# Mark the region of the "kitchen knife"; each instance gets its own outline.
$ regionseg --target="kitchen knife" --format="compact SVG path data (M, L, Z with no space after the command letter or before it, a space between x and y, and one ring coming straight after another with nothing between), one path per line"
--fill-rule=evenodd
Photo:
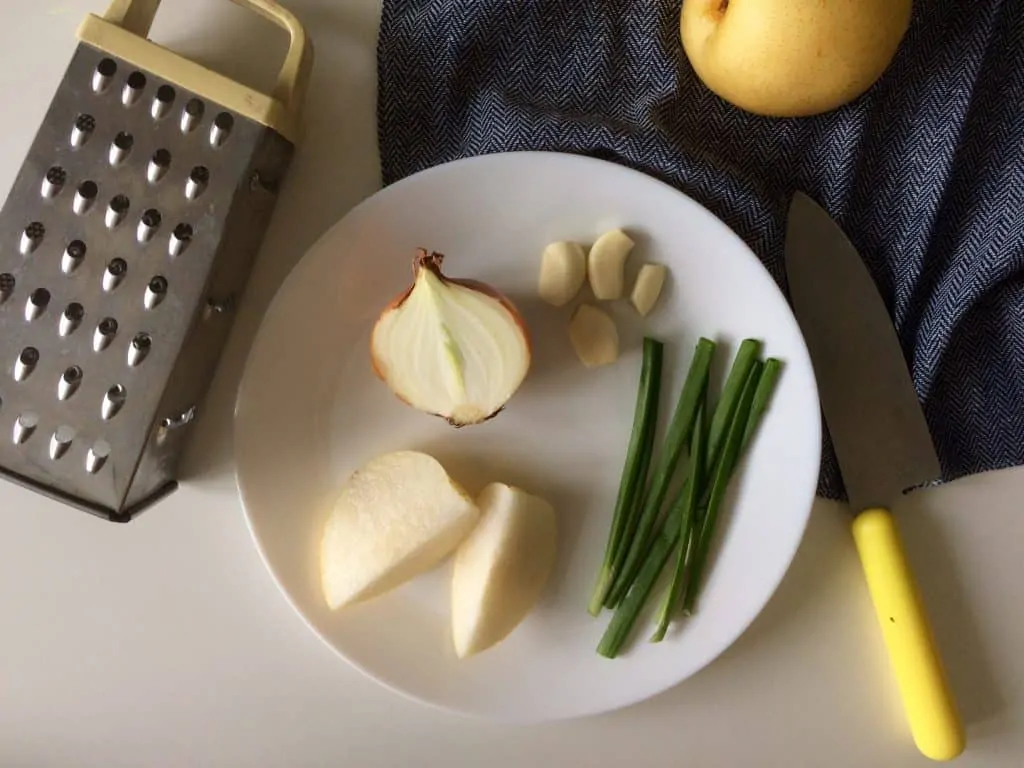
M859 254L833 219L807 195L797 191L789 209L785 246L785 264L794 311L808 346L819 389L820 402L854 516L852 531L914 740L921 753L935 760L949 760L962 753L965 743L964 732L933 637L924 606L904 552L896 524L888 508L904 491L939 477L940 468L930 434L888 311Z

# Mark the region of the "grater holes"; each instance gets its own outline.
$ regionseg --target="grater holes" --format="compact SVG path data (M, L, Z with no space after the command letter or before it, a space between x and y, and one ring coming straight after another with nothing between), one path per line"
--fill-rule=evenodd
M86 180L79 185L72 203L72 210L78 215L83 215L91 209L98 195L98 186L93 180Z
M162 119L169 111L175 99L176 95L175 89L170 85L164 84L158 88L154 97L151 107L151 115L154 120Z
M67 305L60 318L58 331L60 336L64 337L68 336L78 328L84 318L84 307L79 303L73 302Z
M101 406L101 416L104 421L108 421L118 414L123 407L127 399L127 392L124 386L117 384L108 389L104 396Z
M26 256L35 251L45 236L45 227L41 222L35 221L27 225L23 231L19 245L19 249L22 255Z
M99 322L94 332L93 341L93 348L95 352L100 352L107 348L117 335L118 329L118 322L113 317L106 317Z
M122 222L130 207L130 201L128 197L122 194L118 194L112 198L108 206L105 217L105 223L108 228L112 229L118 226Z
M109 164L113 167L117 167L122 164L129 154L134 143L134 138L132 134L122 131L117 134L111 144L108 154Z
M83 371L79 366L74 365L65 369L58 381L57 394L58 400L65 401L72 397L78 390L81 384L83 377Z
M56 429L51 437L49 448L50 459L55 461L61 459L67 452L70 448L76 436L76 431L72 427L65 425L61 425Z
M85 465L85 470L91 474L97 473L105 464L111 453L112 449L109 443L106 440L100 439L95 441L86 454Z
M140 71L133 71L127 78L122 93L122 103L126 106L130 106L136 103L146 85L146 77Z
M169 244L169 254L173 257L179 256L189 245L193 237L194 232L192 226L186 223L179 223L174 229L170 237Z
M70 143L73 148L78 148L85 144L94 131L96 123L95 119L92 115L83 113L78 116L73 124L70 139Z
M180 128L183 133L189 133L194 130L201 120L205 111L205 105L199 98L192 98L186 104L182 112L180 123Z
M37 428L39 421L39 415L32 411L26 411L19 415L14 425L12 439L15 444L23 444L30 438Z
M81 264L85 257L87 250L85 243L80 240L73 240L67 246L61 260L61 269L64 274L69 275L73 273Z
M152 339L148 333L140 332L133 338L128 351L128 366L134 367L140 364L148 355L152 346Z
M147 167L147 180L151 183L156 183L165 175L171 164L172 158L171 154L166 148L161 148L156 150L151 158Z
M4 272L6 273L0 273L0 305L6 302L14 292L16 285L16 280L13 274Z
M128 267L127 263L124 259L118 258L114 258L108 263L102 279L102 287L105 292L111 292L120 285L127 273Z
M209 139L211 146L216 148L222 146L228 138L234 126L234 118L230 113L224 112L220 112L216 117L211 127Z
M185 191L185 197L190 200L196 199L206 188L210 179L210 173L208 168L200 165L193 168L186 182Z
M50 303L51 295L47 289L43 288L38 288L29 295L25 308L25 318L27 322L31 322L39 318L45 311Z
M152 278L147 286L144 297L144 305L146 309L153 309L163 301L166 296L168 288L168 282L166 278L162 276L156 276Z
M113 59L105 58L98 63L93 75L91 83L92 90L97 93L101 93L105 91L109 85L117 70L117 64Z
M20 382L26 380L33 372L38 364L40 357L39 350L30 346L23 349L15 363L13 374L14 379Z
M141 243L145 243L150 240L160 226L162 218L160 212L156 209L151 208L143 212L137 227L137 240Z
M53 166L45 173L40 192L43 197L49 199L57 196L63 188L67 179L67 173L63 167L59 166Z

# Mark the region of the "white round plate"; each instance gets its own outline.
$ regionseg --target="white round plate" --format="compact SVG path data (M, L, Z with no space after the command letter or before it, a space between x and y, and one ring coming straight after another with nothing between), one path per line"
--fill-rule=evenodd
M584 716L636 703L679 683L718 656L746 629L778 586L801 541L815 493L820 459L820 417L814 375L800 331L781 292L756 257L730 229L695 202L661 182L618 165L577 156L546 153L514 153L484 156L435 167L386 188L359 205L320 239L283 284L263 320L244 373L235 411L237 476L245 514L261 555L289 601L315 632L345 659L386 686L418 700L470 715L522 722ZM642 622L626 655L609 661L594 651L611 614L593 618L587 612L588 598L601 562L634 411L643 332L661 338L667 346L660 421L667 422L699 335L721 342L714 382L720 382L739 340L752 335L786 363L773 400L719 519L719 536L696 613L659 644L647 643L652 626ZM513 483L552 501L559 515L560 546L556 569L541 602L505 641L468 660L457 660L450 642L447 563L380 598L334 613L325 606L318 577L318 539L339 485L361 464L380 452L414 448L434 454L471 493L493 480ZM448 275L483 280L504 291L520 308L532 334L534 352L532 372L504 411L483 425L457 429L402 404L372 373L368 348L371 326L387 303L408 286L416 247L443 252ZM630 259L633 273L644 260L668 264L671 275L657 307L643 323L625 300L609 305L620 323L624 350L617 364L590 370L578 363L567 337L570 308L555 309L537 299L538 264L545 245L561 238L588 243L611 227L624 227L638 243Z

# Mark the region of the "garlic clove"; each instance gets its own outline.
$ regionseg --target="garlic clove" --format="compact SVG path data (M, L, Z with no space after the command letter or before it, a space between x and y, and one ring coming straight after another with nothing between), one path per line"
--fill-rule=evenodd
M606 312L590 304L581 304L572 315L569 324L569 333L571 344L580 360L588 369L613 363L619 357L619 336L615 322Z
M613 229L602 234L591 247L588 257L587 269L591 287L595 297L600 300L615 300L621 298L624 292L625 274L625 263L635 244L633 240L620 229Z
M525 379L531 364L531 346L525 322L513 304L496 289L478 281L447 278L441 271L443 255L420 250L414 261L414 283L384 310L374 327L371 340L371 357L375 372L400 399L416 409L445 418L455 427L481 423L500 412Z
M649 263L641 266L632 290L630 299L633 306L640 315L646 317L657 302L667 276L667 269L664 265Z
M586 279L587 265L587 256L582 246L574 242L560 241L549 244L543 252L539 281L539 295L546 302L556 307L562 307L576 297Z

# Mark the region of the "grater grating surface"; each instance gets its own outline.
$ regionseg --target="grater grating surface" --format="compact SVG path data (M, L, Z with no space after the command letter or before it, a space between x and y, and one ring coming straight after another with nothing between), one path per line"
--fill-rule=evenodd
M293 144L272 128L84 42L78 46L0 215L0 474L111 520L124 521L175 487L175 471L184 438L212 378L241 291L276 202L276 192L292 155Z

